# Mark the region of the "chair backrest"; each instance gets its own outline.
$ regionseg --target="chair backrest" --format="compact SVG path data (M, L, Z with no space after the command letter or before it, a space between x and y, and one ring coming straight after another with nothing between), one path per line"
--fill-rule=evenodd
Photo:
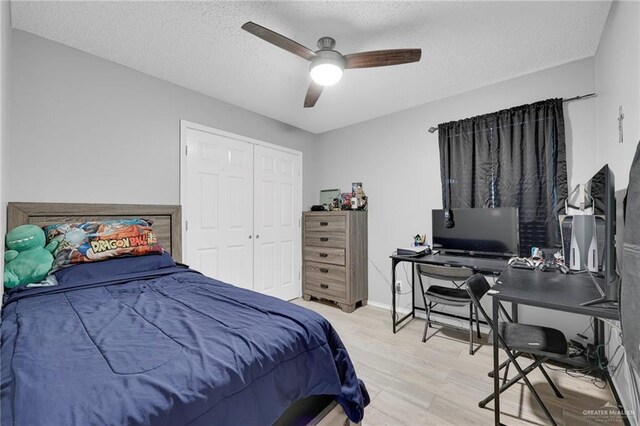
M419 274L437 279L455 281L464 281L470 277L475 273L472 269L465 267L456 267L440 265L424 264L417 264L417 269Z
M470 277L466 282L466 289L472 301L481 313L492 329L493 327L491 319L483 308L480 302L481 300L491 288L489 283L483 275L478 273Z

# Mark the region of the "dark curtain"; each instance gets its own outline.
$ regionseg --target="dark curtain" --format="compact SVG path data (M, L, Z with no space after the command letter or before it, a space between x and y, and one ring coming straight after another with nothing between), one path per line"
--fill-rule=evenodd
M444 208L473 208L518 207L520 218L520 254L529 256L530 247L559 247L561 243L558 215L568 194L567 181L565 136L562 99L552 99L484 115L442 124L438 126Z

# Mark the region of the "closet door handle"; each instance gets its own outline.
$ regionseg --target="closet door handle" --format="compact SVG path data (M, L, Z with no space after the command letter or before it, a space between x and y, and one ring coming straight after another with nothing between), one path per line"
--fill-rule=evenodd
M330 239L326 237L322 237L319 239L323 242L328 242L329 240Z
M319 257L325 258L329 256L328 255L327 253L319 253Z
M319 268L320 272L324 273L328 273L329 271L328 269L324 268Z
M320 226L328 226L328 222L320 222Z
M327 289L330 287L326 284L320 284L321 288Z

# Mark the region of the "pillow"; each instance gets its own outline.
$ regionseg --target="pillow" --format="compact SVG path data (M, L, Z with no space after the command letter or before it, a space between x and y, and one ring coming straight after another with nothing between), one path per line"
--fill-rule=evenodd
M54 274L58 283L63 284L74 282L95 282L106 281L117 276L122 276L134 273L156 270L163 268L175 267L176 265L170 254L166 252L160 255L134 256L125 256L111 259L99 262L77 264L57 271Z
M137 218L135 219L119 219L91 222L49 225L45 229L48 242L58 241L59 245L54 252L53 271L74 264L98 261L125 255L139 256L154 253L159 254L163 252L163 248L158 242L156 235L151 227L153 222Z

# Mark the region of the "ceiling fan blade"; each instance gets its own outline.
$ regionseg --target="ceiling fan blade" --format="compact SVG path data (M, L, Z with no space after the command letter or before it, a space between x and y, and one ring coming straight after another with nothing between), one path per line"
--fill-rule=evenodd
M312 50L296 42L273 31L252 22L246 22L241 28L250 33L268 42L289 52L308 60L312 59L317 55Z
M309 87L305 97L304 103L304 107L307 108L314 107L323 90L323 86L320 85L314 82L312 82Z
M371 51L344 55L346 62L345 69L361 68L365 68L396 65L415 62L419 61L421 58L421 49L394 49L392 50L387 50Z

